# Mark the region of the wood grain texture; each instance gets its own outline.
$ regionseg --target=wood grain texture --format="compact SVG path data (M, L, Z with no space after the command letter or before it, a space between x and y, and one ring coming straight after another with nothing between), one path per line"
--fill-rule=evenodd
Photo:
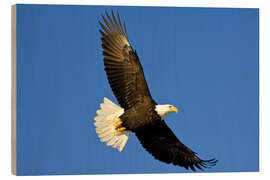
M16 44L17 39L16 34L16 5L12 5L11 10L11 69L11 96L11 170L12 174L16 175L17 171L16 172L17 167L17 163L16 148L17 141L16 134L17 136L16 130L17 122L17 115L16 117L17 111L17 99L16 92L17 94L16 87L16 74L17 76L16 70L17 72L16 63L17 62L16 60L17 52L16 54L17 48L16 50L17 42Z

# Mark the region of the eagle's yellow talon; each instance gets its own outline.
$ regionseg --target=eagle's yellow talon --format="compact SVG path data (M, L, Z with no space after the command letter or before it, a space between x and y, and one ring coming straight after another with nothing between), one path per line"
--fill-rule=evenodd
M120 133L126 130L126 128L125 127L121 127L115 130L117 131L115 132Z
M123 122L120 120L116 122L115 123L114 125L116 129L120 127L121 127L121 126Z

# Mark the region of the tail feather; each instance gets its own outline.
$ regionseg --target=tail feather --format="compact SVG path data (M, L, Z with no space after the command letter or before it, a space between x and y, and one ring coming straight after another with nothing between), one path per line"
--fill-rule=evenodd
M106 98L104 98L104 102L99 105L101 109L97 110L97 116L95 117L95 121L94 125L96 126L96 132L101 142L106 142L107 146L113 146L111 147L116 148L120 151L122 151L127 142L129 136L131 132L132 131L124 131L120 133L117 133L115 129L114 123L120 120L120 116L124 113L124 109L123 109L119 106L113 103L113 102Z
M111 139L107 141L107 146L112 146L117 142L118 138L116 137L115 137L111 138Z

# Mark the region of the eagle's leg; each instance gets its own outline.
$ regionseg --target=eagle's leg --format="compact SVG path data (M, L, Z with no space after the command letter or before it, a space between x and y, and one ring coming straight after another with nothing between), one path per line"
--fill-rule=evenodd
M114 123L115 129L120 128L123 122L120 120L119 120Z
M119 120L115 122L114 125L117 133L120 133L126 130L126 129L127 128L123 127L122 126L123 121Z
M120 133L126 130L126 128L124 127L119 127L121 128L117 128L116 131L118 133Z

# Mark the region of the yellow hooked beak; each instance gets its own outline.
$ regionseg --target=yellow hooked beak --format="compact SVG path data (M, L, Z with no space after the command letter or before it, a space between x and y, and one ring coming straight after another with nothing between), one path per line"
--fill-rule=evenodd
M169 108L171 109L170 110L177 113L178 112L178 108L177 108L173 106Z

